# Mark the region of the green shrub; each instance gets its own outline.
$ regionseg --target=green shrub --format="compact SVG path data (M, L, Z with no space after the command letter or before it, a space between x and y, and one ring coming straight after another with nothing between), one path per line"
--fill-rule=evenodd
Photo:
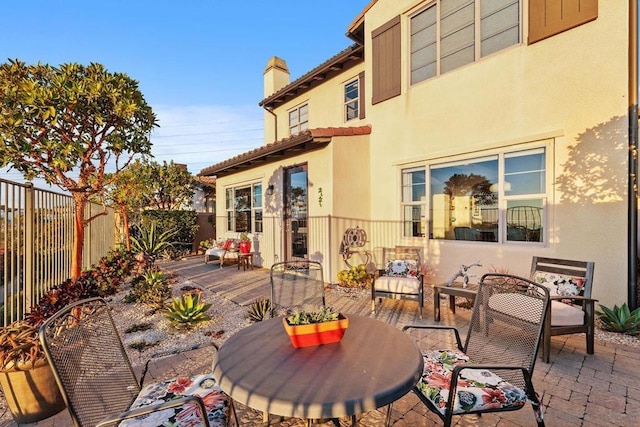
M156 260L163 252L174 245L174 237L178 234L176 230L169 230L162 231L154 221L147 227L135 226L135 230L131 236L131 246L134 251L144 254L152 260Z
M141 219L143 226L147 227L152 223L156 222L159 233L163 233L169 229L176 233L173 237L173 245L162 251L172 258L178 257L191 252L195 235L199 227L197 223L197 214L195 211L177 210L146 210L141 213Z
M133 286L131 290L124 300L126 302L135 303L137 302L142 303L154 309L159 309L163 307L165 302L171 295L169 284L173 281L173 278L155 267L149 269L133 281Z
M367 272L365 264L360 264L358 267L354 266L349 269L340 271L337 276L339 284L342 286L352 288L365 288L370 287L373 282L373 275Z
M616 305L611 309L600 304L598 305L602 311L596 310L595 312L603 324L604 329L609 331L625 333L631 335L636 335L640 334L640 308L636 309L631 313L626 302L619 307Z
M180 298L173 298L172 304L166 308L166 316L177 328L190 328L199 323L210 320L210 317L205 313L211 306L211 304L200 302L201 292L189 292L181 294Z
M272 305L270 299L266 298L260 298L251 303L249 307L248 312L249 318L253 321L257 322L262 321L269 317L273 314Z

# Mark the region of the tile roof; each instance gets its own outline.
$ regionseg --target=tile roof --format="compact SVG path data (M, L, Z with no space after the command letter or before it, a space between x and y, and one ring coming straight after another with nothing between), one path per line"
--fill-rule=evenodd
M351 127L330 127L309 129L283 139L259 147L203 169L197 176L210 176L214 175L218 176L227 175L242 170L250 169L256 165L278 160L305 151L311 151L329 143L332 137L339 136L346 136L369 135L371 132L371 125Z

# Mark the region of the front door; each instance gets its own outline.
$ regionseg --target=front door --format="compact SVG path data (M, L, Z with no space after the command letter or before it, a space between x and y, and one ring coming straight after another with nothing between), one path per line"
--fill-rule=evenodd
M308 258L308 199L307 164L285 169L285 184L284 205L285 209L284 216L285 222L284 226L285 258L287 260L293 259Z

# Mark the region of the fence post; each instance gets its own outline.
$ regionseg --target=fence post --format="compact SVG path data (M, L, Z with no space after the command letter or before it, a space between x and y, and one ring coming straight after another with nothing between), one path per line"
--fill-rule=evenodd
M35 240L34 236L35 220L35 193L33 185L30 181L25 184L25 214L24 237L24 254L25 258L24 263L24 291L26 304L23 313L25 313L29 308L35 304L34 297L34 288L35 282L34 278L35 254Z

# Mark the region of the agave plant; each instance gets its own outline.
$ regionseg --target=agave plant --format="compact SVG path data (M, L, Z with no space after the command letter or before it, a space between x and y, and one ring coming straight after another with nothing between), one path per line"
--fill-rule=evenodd
M256 322L265 320L268 316L272 314L272 305L270 299L266 298L261 298L252 302L248 310L248 315L251 320Z
M198 323L210 320L210 318L206 313L211 306L212 305L200 301L201 292L190 292L182 294L179 298L173 298L173 303L166 308L166 316L176 327L183 328L190 328L194 326Z
M173 246L174 242L172 241L178 233L178 230L167 230L163 232L159 232L156 222L152 222L148 228L137 226L137 236L131 236L131 243L132 249L147 256L153 260L157 259L162 252Z
M602 311L596 310L595 312L599 317L603 324L604 329L609 331L625 333L631 335L636 335L640 334L640 307L631 312L626 303L624 303L619 307L616 305L611 309L600 304L598 305Z

